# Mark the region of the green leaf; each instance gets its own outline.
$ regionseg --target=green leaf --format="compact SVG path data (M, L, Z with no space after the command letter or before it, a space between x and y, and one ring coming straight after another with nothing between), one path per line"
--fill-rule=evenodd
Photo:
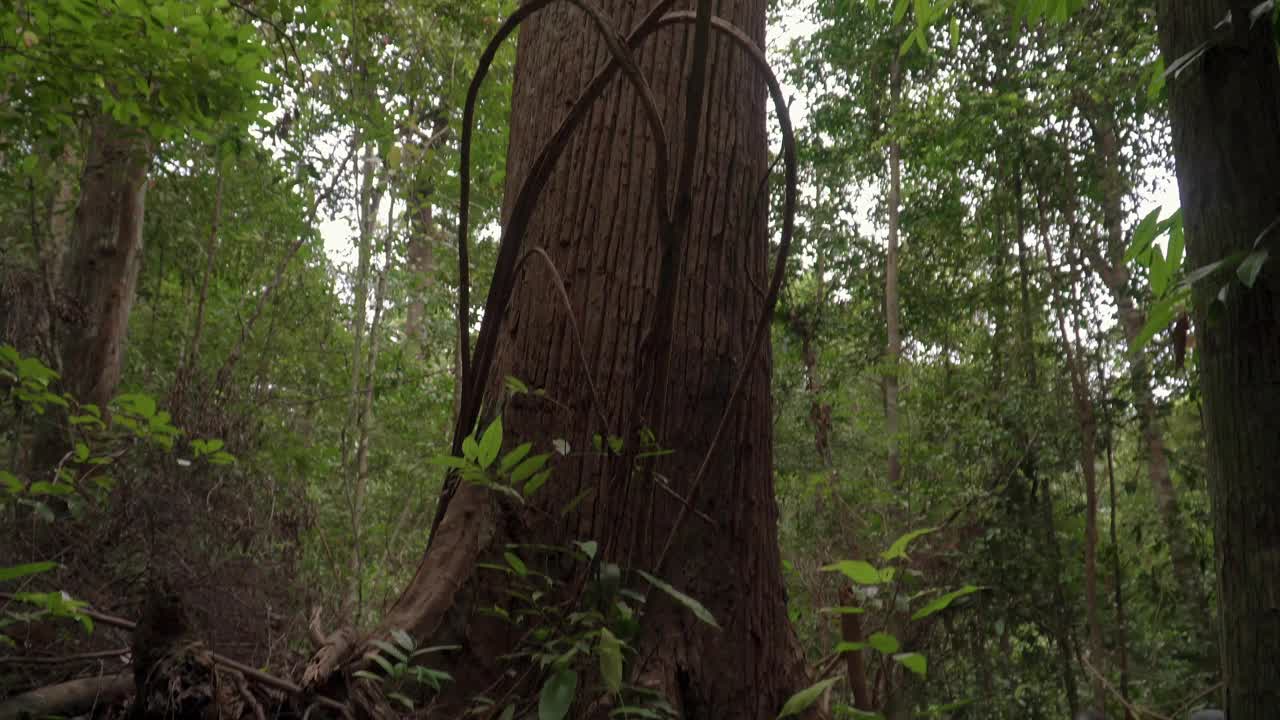
M510 479L512 484L517 484L527 479L543 467L550 456L549 452L529 457L518 464L511 473Z
M1146 347L1157 332L1169 326L1177 314L1177 310L1184 298L1183 294L1179 293L1167 297L1153 304L1149 313L1146 324L1135 338L1129 352L1136 352Z
M1172 276L1172 271L1168 262L1164 257L1159 248L1153 247L1151 251L1150 274L1149 280L1153 294L1157 297L1164 296Z
M517 556L511 552L504 552L504 558L515 572L522 577L528 576L528 569L525 563Z
M530 497L545 484L551 473L551 469L544 469L536 474L526 483L522 489L522 495L526 498Z
M927 676L927 661L926 657L918 653L900 653L893 655L893 658L909 670L921 677Z
M881 553L882 559L888 561L900 558L904 559L908 558L906 551L907 546L916 539L924 535L932 533L939 529L936 527L930 527L909 532L903 535L893 542L887 550Z
M864 608L843 606L835 607L823 608L821 612L838 615L844 615L863 614L866 612Z
M1247 288L1253 287L1262 268L1269 256L1269 251L1266 247L1249 253L1241 263L1237 269L1236 273L1242 284Z
M540 693L538 714L539 720L561 720L566 717L575 695L577 684L577 673L571 669L565 668L550 676L543 685Z
M711 614L701 603L659 579L643 571L637 572L651 584L659 589L688 609L700 620L709 625L718 629L720 627Z
M847 652L853 652L860 651L868 647L868 644L864 642L858 642L840 641L835 648L835 653L840 654Z
M464 458L445 455L438 455L428 460L428 463L434 465L447 468L460 469L466 468L471 464L468 460Z
M493 420L482 436L478 447L477 462L483 469L488 469L497 457L502 444L503 436L503 430L501 416Z
M606 687L611 694L616 695L621 691L622 684L623 662L620 640L605 626L600 629L598 648L601 675Z
M1124 256L1124 263L1130 263L1139 255L1149 248L1158 233L1160 208L1156 208L1147 214L1134 229L1131 243Z
M594 560L598 549L598 543L593 540L588 541L574 541L574 545L578 547L590 560Z
M1160 57L1155 62L1152 68L1150 80L1147 89L1147 98L1149 102L1154 103L1158 101L1165 88L1166 83L1164 58Z
M469 435L463 439L462 446L463 456L468 460L474 461L477 459L479 450L473 435Z
M392 644L382 640L372 640L371 643L389 656L393 658L399 663L405 663L410 659L404 650Z
M413 651L417 645L414 640L406 631L397 628L389 631L394 640L406 651Z
M508 390L513 394L529 394L529 387L522 381L520 379L513 376L507 376L505 379L505 384Z
M872 634L868 639L868 644L873 648L882 653L887 654L896 653L900 648L900 644L895 636L882 632L878 632Z
M814 704L826 691L839 681L841 677L837 676L821 681L807 688L796 693L787 700L777 717L778 720L784 718L801 714Z
M504 474L507 473L529 453L532 447L532 442L525 442L504 455L499 467L499 472Z
M936 598L916 612L912 616L912 620L918 620L929 616L949 606L954 600L977 592L981 588L971 585L966 585L960 589L947 593Z
M0 471L0 487L2 487L8 492L12 494L17 494L21 492L23 488L23 484L18 478L8 471Z
M960 28L958 18L953 17L950 24L950 49L954 52L958 47L960 36Z
M863 585L877 585L881 583L881 576L879 570L867 562L858 560L846 560L824 566L820 569L826 572L840 572L854 582Z
M0 567L0 582L8 581L23 577L48 571L56 567L56 563L48 561L38 562L6 567Z
M896 0L894 7L892 24L896 26L904 19L909 6L909 0Z

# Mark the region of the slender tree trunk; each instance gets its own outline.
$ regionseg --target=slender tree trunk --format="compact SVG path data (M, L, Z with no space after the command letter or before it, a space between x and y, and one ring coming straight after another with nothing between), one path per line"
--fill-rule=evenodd
M1055 607L1051 614L1051 627L1057 651L1059 670L1070 713L1074 717L1079 708L1079 694L1074 667L1074 645L1070 631L1070 612L1062 577L1063 562L1057 536L1053 494L1049 482L1042 482L1039 473L1039 445L1031 438L1026 438L1027 451L1019 469L1034 493L1039 490L1032 502L1037 502L1041 518L1042 542L1049 559L1049 580ZM1033 308L1030 283L1031 273L1029 251L1026 242L1027 227L1022 177L1019 171L1014 181L1019 280L1020 320L1019 328L1021 352L1027 389L1032 396L1039 394L1040 389L1034 339Z
M1107 464L1110 517L1109 522L1109 532L1113 553L1113 591L1116 616L1116 645L1120 695L1126 706L1125 711L1126 720L1132 720L1132 714L1129 710L1130 698L1127 636L1128 632L1124 599L1121 548L1118 537L1118 513L1113 455L1112 434L1112 424L1108 419L1105 448Z
M1280 702L1280 559L1280 456L1275 439L1280 437L1280 277L1273 251L1250 289L1233 282L1226 301L1210 310L1221 284L1204 282L1194 289L1200 370L1207 435L1209 482L1217 561L1227 715L1233 720L1273 718ZM1205 54L1190 71L1168 82L1173 139L1189 257L1193 268L1208 265L1235 253L1275 247L1275 222L1280 213L1275 191L1280 158L1280 75L1270 13L1253 22L1247 15L1256 3L1218 0L1163 0L1158 7L1162 52L1169 63L1209 41ZM1231 23L1222 31L1213 30L1230 11Z
M80 400L105 408L116 388L122 372L124 347L142 253L146 182L151 152L150 141L139 131L123 127L104 115L94 120L66 262L63 284L79 314L78 321L64 325L61 344L64 385Z
M358 225L358 260L353 294L352 321L353 346L351 357L351 377L347 431L354 440L353 447L349 438L344 448L344 463L349 479L349 507L352 537L351 595L354 601L356 619L362 615L364 602L363 531L363 508L367 484L369 429L372 396L369 392L373 373L366 373L364 341L374 238L382 190L375 181L378 170L378 158L372 145L367 145L362 159ZM354 459L345 448L352 447ZM370 363L374 353L371 340ZM380 307L375 309L375 319L380 311ZM376 330L370 327L370 335Z
M898 274L899 228L901 196L901 148L897 139L890 139L888 152L889 186L887 194L887 231L885 285L885 307L887 338L887 361L888 369L883 378L886 430L889 445L888 458L888 480L890 488L899 488L901 481L901 465L899 444L900 424L899 389L899 374L902 350L899 303ZM901 93L902 78L900 58L895 53L890 65L890 113L894 113Z
M569 582L582 571L518 548L595 539L603 561L652 572L672 531L679 530L663 579L705 604L724 630L714 630L659 594L649 604L626 676L661 693L687 720L774 718L788 696L808 682L800 651L786 617L772 484L770 362L766 354L746 363L752 327L763 311L767 250L764 207L751 202L765 174L764 86L742 52L717 35L712 38L700 147L684 148L680 132L669 132L672 158L692 158L696 170L690 221L676 285L669 382L651 388L639 382L645 337L653 333L660 250L656 212L669 201L652 194L654 155L634 90L615 82L588 115L543 190L523 247L544 249L556 271L534 258L518 275L486 388L496 399L509 375L542 389L556 402L524 394L507 399L503 435L548 451L553 439L565 438L575 451L591 448L595 433L617 435L631 444L644 428L634 420L652 389L665 392L667 413L656 441L673 452L655 463L667 486L608 457L579 452L557 459L551 479L521 508L499 503L487 489L463 483L449 501L416 577L389 613L381 629L404 628L428 643L465 641L465 647L450 668L457 681L442 700L439 717L457 717L458 704L472 693L506 685L502 656L515 646L521 634L483 610L487 605L512 603L492 573L476 566L514 544L532 567ZM536 156L582 88L607 55L582 12L565 2L549 6L521 29L513 90L505 217ZM654 34L636 57L653 86L666 129L682 128L690 30L676 27ZM684 500L741 371L751 373L695 499ZM766 1L745 0L721 6L722 15L759 43L763 41ZM631 28L647 9L638 3L610 0L599 4L617 27ZM580 330L588 367L580 362L570 318ZM688 523L674 527L685 501L697 506ZM570 717L599 716L582 701ZM562 277L570 307L561 300L555 275Z
M203 332L209 284L214 271L218 244L218 237L222 213L224 182L221 160L215 160L215 195L208 239L206 245L205 269L202 277L193 327L187 351L181 365L188 373L198 366L198 359Z
M1119 322L1130 351L1128 355L1135 400L1147 462L1148 476L1168 546L1175 578L1191 617L1202 617L1208 612L1207 599L1203 593L1187 530L1180 514L1176 490L1171 476L1161 424L1152 390L1152 379L1146 351L1134 349L1137 338L1146 323L1146 316L1137 306L1131 293L1129 273L1123 259L1126 249L1123 205L1126 189L1119 167L1121 144L1114 122L1103 109L1090 105L1085 110L1092 115L1094 145L1100 165L1104 227L1106 235L1102 248L1085 248L1094 268L1107 287L1116 305Z

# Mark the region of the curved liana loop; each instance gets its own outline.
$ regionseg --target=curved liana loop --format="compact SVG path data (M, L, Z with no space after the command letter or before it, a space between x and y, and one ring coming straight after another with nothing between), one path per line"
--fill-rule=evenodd
M709 469L712 456L722 436L767 335L785 273L785 266L793 236L798 183L794 134L782 90L763 53L753 40L736 27L719 17L711 17L712 28L730 37L748 56L760 70L766 80L782 132L782 145L785 167L784 214L782 232L774 270L762 314L757 323L747 354L743 368L733 386L725 408L686 496L686 501L680 510L655 565L653 574L661 578L665 570L664 565L676 536L694 504L698 488ZM696 23L696 13L681 11L667 14L660 19L659 25Z
M552 139L546 143L522 184L499 245L499 254L472 365L469 336L469 276L467 242L469 210L470 149L475 103L479 89L499 46L522 21L557 0L534 0L519 8L499 29L483 54L469 90L464 111L460 177L461 183L459 223L459 299L458 316L462 385L462 400L453 440L453 452L459 452L462 439L478 414L480 394L491 359L503 308L511 294L514 268L523 234L542 189L570 134L586 115L586 107L603 89L604 83L592 83L587 90L596 89L589 100L585 92ZM587 14L604 38L612 58L610 69L620 66L639 94L658 149L655 183L661 198L665 195L667 180L667 144L665 132L651 87L640 72L628 48L636 36L658 14L652 11L625 45L600 11L583 0L567 0ZM667 220L664 212L659 215L664 227ZM669 6L671 2L663 2L655 10Z
M540 256L545 263L566 311L573 342L578 355L579 362L583 369L586 383L592 399L592 405L601 424L601 433L608 437L608 421L600 395L591 373L591 369L586 356L585 347L563 278L551 257L543 247L534 247L524 253L516 265L513 275L517 274L522 266L534 255Z

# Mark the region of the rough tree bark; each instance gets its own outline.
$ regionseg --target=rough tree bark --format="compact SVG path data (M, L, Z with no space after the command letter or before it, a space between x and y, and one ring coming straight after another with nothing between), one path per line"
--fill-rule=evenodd
M78 322L66 323L61 329L61 347L64 384L80 401L106 407L120 379L129 315L134 300L143 247L143 221L147 175L151 152L149 140L139 131L125 128L104 115L94 120L80 188L80 195L65 261L63 286L73 302Z
M646 350L653 335L661 246L655 206L671 200L654 197L655 154L635 90L615 81L589 113L545 186L522 247L544 249L556 272L535 257L518 274L486 386L490 398L500 394L508 375L545 390L553 402L525 394L506 399L505 435L547 450L553 439L565 438L576 452L559 460L547 485L523 509L500 503L489 491L464 483L452 495L416 577L386 617L381 631L402 627L427 642L458 642L464 646L450 668L457 681L436 706L449 718L464 698L502 683L503 654L513 648L518 632L480 610L504 599L495 575L475 565L512 544L564 545L574 540L597 540L603 558L628 568L654 570L686 502L697 507L678 533L662 577L706 605L724 630L714 630L659 594L652 597L629 676L666 696L683 718L772 719L788 696L807 682L804 664L785 612L771 470L770 358L758 355L697 495L689 499L694 476L745 363L755 324L764 310L767 254L765 208L759 192L766 174L765 85L743 51L716 34L711 40L701 140L696 149L683 146L684 104L692 31L675 25L650 36L636 56L641 70L649 80L672 145L673 166L691 152L693 193L688 235L681 247L667 384L640 382ZM521 29L513 92L504 221L538 153L581 90L609 56L584 14L566 2L543 11ZM631 444L652 418L639 418L652 393L665 394L666 415L657 442L674 452L656 461L655 474L632 473L625 463L589 452L594 433L617 435ZM717 13L762 45L767 2L763 0L721 2ZM624 34L642 18L652 4L615 0L598 4ZM563 579L579 571L527 553L530 564ZM583 367L571 322L577 322L589 367ZM562 277L570 308L560 298L556 276ZM593 388L606 390L594 409ZM593 713L580 702L572 715Z
M1280 702L1280 562L1280 426L1280 278L1273 252L1250 289L1234 283L1225 302L1211 311L1220 283L1200 283L1195 290L1195 307L1219 590L1226 711L1231 720L1256 720L1273 717ZM1163 0L1158 8L1162 51L1168 64L1208 42L1194 68L1168 83L1173 141L1190 265L1200 267L1255 247L1274 248L1280 205L1276 192L1276 172L1280 165L1280 72L1270 11L1251 21L1252 0ZM1226 15L1230 18L1220 31L1214 29Z

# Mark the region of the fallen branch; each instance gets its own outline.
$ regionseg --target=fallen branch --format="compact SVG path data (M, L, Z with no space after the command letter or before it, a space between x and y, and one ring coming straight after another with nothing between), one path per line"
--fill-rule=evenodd
M73 716L92 710L95 706L113 703L122 699L134 690L134 682L131 672L77 679L36 689L0 703L0 720L18 720L25 717L44 717L52 715Z

